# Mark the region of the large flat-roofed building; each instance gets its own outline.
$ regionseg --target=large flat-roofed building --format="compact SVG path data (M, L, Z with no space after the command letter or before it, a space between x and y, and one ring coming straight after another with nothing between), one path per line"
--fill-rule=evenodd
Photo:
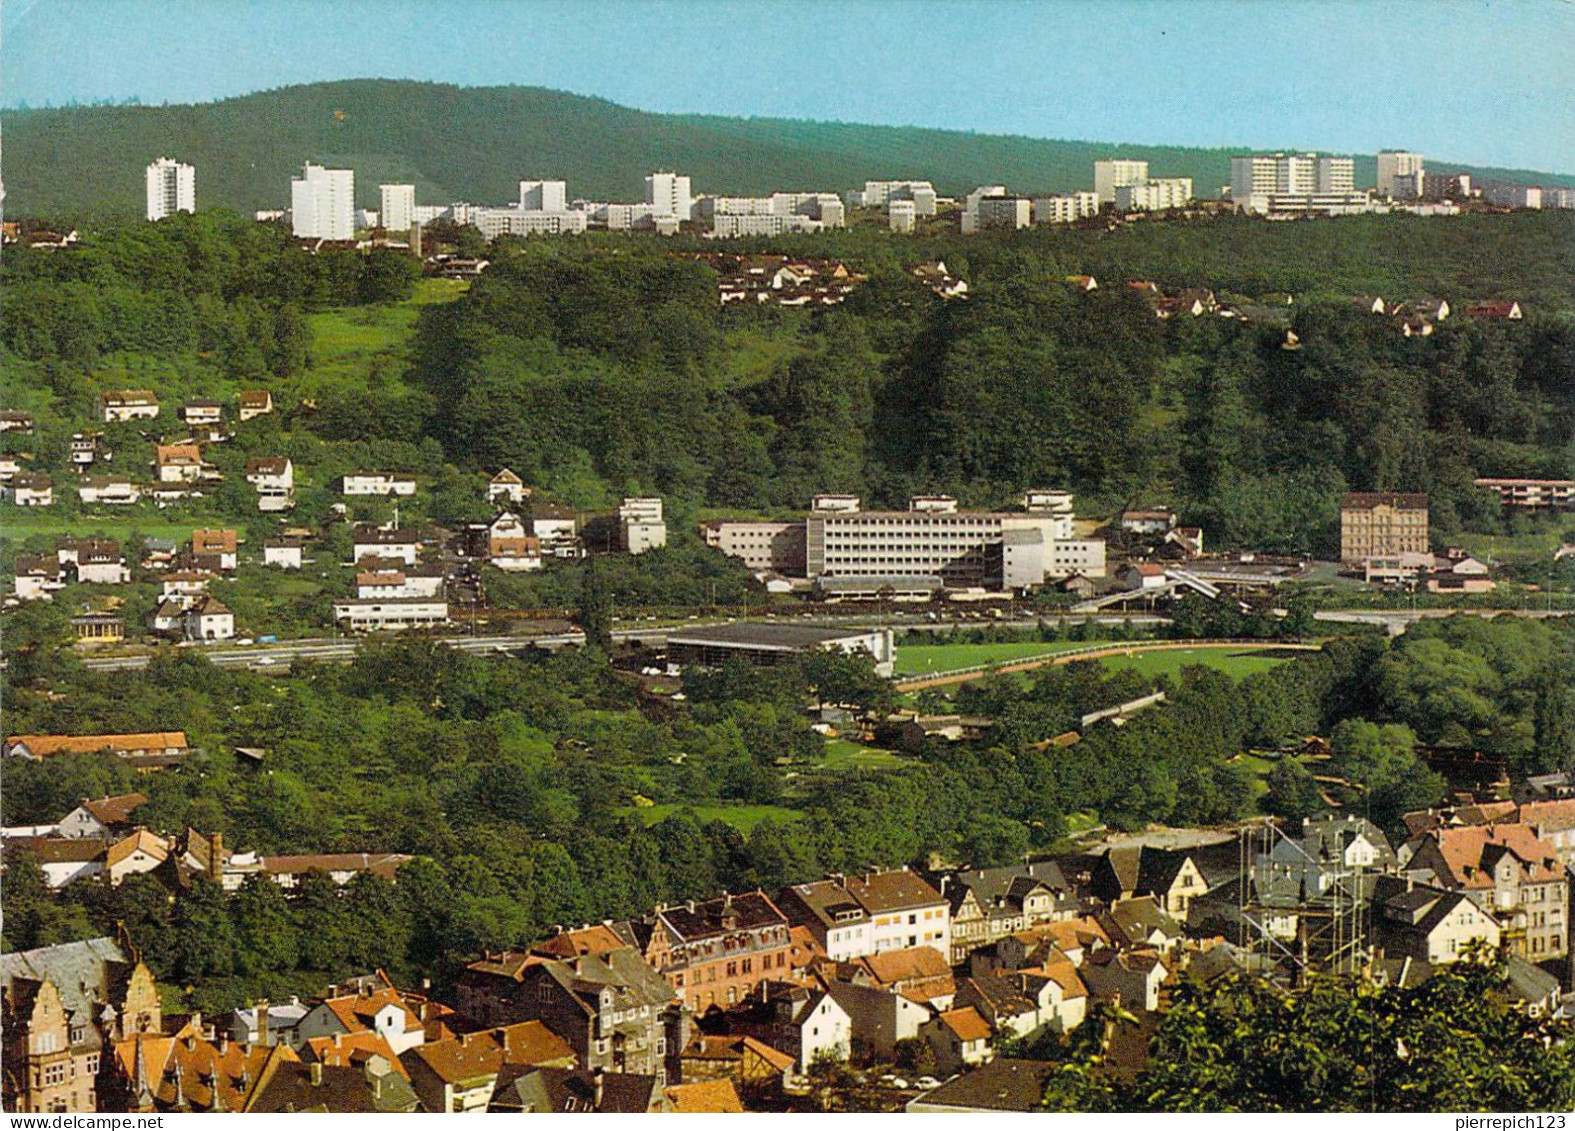
M1117 188L1114 204L1118 211L1159 211L1185 207L1193 197L1193 182L1191 178L1165 178L1148 180L1139 184L1123 185Z
M1423 195L1425 180L1425 163L1423 154L1409 151L1383 150L1376 155L1376 189L1379 194L1396 199L1416 199Z
M1429 551L1428 522L1428 499L1425 493L1377 492L1358 492L1345 495L1341 503L1341 561L1350 564L1360 563L1374 557L1395 557L1406 554L1423 554Z
M390 232L407 232L415 221L415 188L413 184L384 184L379 186L380 196L379 223L381 227Z
M894 639L891 629L837 629L798 625L761 623L734 623L679 630L668 635L667 644L669 663L676 665L718 666L736 657L757 666L768 667L789 662L797 656L816 651L840 651L851 654L862 652L874 657L877 674L890 677L894 669Z
M1104 575L1104 543L1069 539L1068 516L1053 512L1007 513L915 508L905 512L865 511L838 514L812 513L806 521L806 574L831 592L844 580L935 578L938 587L1026 588L1041 584L1047 579L1075 574Z
M671 215L681 222L688 222L693 218L694 200L691 179L688 175L682 175L667 171L658 171L645 176L645 203L653 207L656 215Z
M1121 159L1104 159L1094 161L1095 192L1099 204L1115 203L1117 188L1144 183L1149 180L1149 163L1145 160Z
M906 201L914 204L914 214L919 217L932 217L936 213L937 193L930 181L900 181L866 181L861 196L862 206L869 208L888 208L893 202Z
M1231 191L1233 203L1238 210L1258 213L1298 211L1354 210L1366 194L1357 194L1354 185L1354 162L1352 158L1306 153L1277 153L1237 156L1231 159Z
M703 535L707 544L740 561L754 572L771 572L802 577L806 565L805 542L805 524L801 522L718 521L704 523Z
M1575 509L1575 480L1537 480L1533 479L1480 477L1474 480L1476 486L1497 493L1503 506L1521 509Z

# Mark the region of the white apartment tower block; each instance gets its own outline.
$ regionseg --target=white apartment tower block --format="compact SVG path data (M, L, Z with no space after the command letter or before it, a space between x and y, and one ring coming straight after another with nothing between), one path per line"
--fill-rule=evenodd
M1416 198L1422 195L1424 173L1424 154L1414 152L1394 150L1382 150L1377 155L1376 189L1379 194L1392 198Z
M1278 197L1311 198L1347 197L1354 194L1354 162L1352 158L1305 153L1301 154L1274 153L1236 156L1231 159L1231 187L1232 201L1238 209L1254 212L1270 211L1272 199Z
M645 203L653 207L654 214L675 216L680 222L690 222L693 218L694 201L690 176L664 171L659 171L645 177Z
M386 184L380 186L380 224L387 231L408 231L415 220L415 186L410 184Z
M292 232L299 239L353 240L355 236L354 175L352 170L329 169L306 162L301 178L291 180Z
M146 168L146 217L148 221L157 221L177 212L195 212L195 167L162 156Z
M1100 204L1115 203L1117 188L1132 185L1143 184L1149 180L1149 168L1147 160L1117 159L1104 159L1095 161L1094 168L1095 191Z
M520 180L519 210L537 212L564 212L568 210L567 191L566 182L559 180Z

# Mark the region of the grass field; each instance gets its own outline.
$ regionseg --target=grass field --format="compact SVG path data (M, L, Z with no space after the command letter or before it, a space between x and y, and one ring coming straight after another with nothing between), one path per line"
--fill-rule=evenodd
M136 519L121 515L105 518L59 514L45 514L7 507L0 514L0 536L19 541L36 534L85 536L91 534L100 534L119 541L125 541L133 529L144 536L185 541L199 524Z
M1246 676L1271 669L1285 660L1277 657L1257 655L1248 650L1222 649L1181 649L1104 658L1099 661L1109 670L1135 670L1146 677L1157 680L1162 676L1177 677L1183 667L1198 665L1213 667L1238 680Z
M1061 652L1086 647L1091 641L1018 641L980 644L953 644L898 646L895 661L896 674L900 676L950 671L982 664L989 664Z
M363 381L373 361L380 358L396 363L396 372L401 369L404 353L421 307L456 300L468 287L458 280L420 279L411 299L394 304L336 309L307 316L311 334L310 367L300 382L304 393L350 381Z
M869 747L844 739L829 739L826 743L826 751L821 766L828 769L891 769L904 764L904 759L891 751Z
M771 805L707 806L688 806L677 804L663 804L646 807L633 808L625 811L649 827L687 808L691 809L700 823L721 820L747 835L762 820L790 821L800 819L804 814L800 810Z

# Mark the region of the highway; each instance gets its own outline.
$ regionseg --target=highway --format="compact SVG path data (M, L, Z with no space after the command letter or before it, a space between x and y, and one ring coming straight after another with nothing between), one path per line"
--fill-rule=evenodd
M348 662L366 638L348 637L334 639L314 638L251 646L220 645L191 648L221 667L287 668L292 662L304 660ZM880 627L938 633L987 627L1030 629L1038 627L1041 618L985 619L930 621L915 613L913 621L901 616L862 617L856 614L845 617L774 618L782 621L848 627ZM1483 616L1511 615L1538 618L1572 615L1568 612L1533 610L1424 610L1323 610L1315 613L1315 619L1323 623L1380 625L1395 636L1416 620L1449 616L1461 613ZM549 635L515 634L491 636L455 635L434 638L459 650L473 652L499 652L534 646L550 648L584 644L584 634L577 630ZM85 669L98 671L133 670L146 667L154 652L90 656L83 659ZM1101 620L1147 627L1171 623L1168 618L1150 615L1095 614L1062 618L1047 616L1045 620L1063 619L1068 623ZM672 626L614 628L613 640L664 641ZM716 618L686 622L687 628L721 622Z

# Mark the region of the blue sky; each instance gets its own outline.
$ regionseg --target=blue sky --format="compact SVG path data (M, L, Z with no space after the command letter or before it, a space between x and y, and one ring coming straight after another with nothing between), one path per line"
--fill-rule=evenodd
M1119 142L1247 147L1293 146L1360 153L1400 146L1463 162L1575 173L1575 0L751 0L5 0L0 51L0 102L8 106L138 97L145 103L203 101L291 83L350 77L418 78L472 85L519 83L591 94L647 110L843 120Z

